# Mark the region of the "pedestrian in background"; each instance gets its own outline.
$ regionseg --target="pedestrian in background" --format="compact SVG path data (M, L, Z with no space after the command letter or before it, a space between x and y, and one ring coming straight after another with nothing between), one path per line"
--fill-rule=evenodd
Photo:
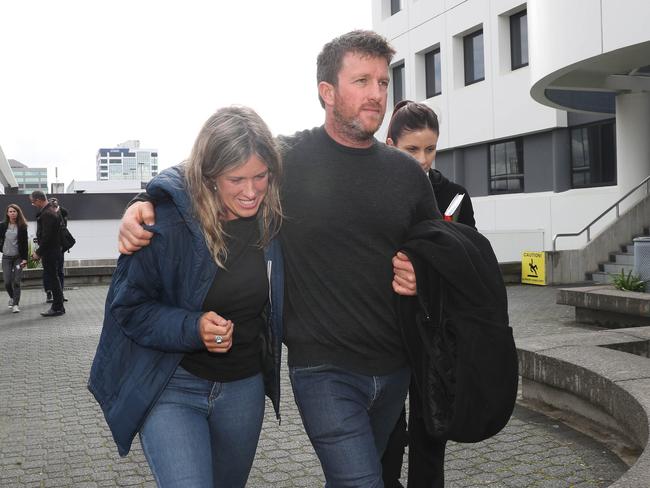
M433 166L435 159L439 134L439 124L437 115L427 104L404 100L395 105L389 125L386 143L408 153L415 158L430 180L440 212L444 213L454 197L458 194L464 194L457 220L461 223L476 228L473 208L469 194L465 188L459 184L451 181Z
M60 214L63 227L67 227L68 213L67 209L59 205L58 199L52 196L49 201L53 208ZM58 263L57 271L57 275L61 284L62 291L65 291L64 282L64 267L65 253L62 249L61 257ZM46 295L46 303L52 303L53 301L52 288L47 274L43 273L43 285ZM64 302L68 301L64 294Z
M27 265L28 255L28 228L26 220L20 207L15 204L10 204L7 208L4 221L0 225L0 248L2 251L2 267L4 284L9 297L8 307L15 313L20 312L19 305L21 294L22 269Z
M50 309L40 314L45 317L59 316L65 314L65 309L63 305L63 293L60 281L57 273L62 252L60 235L61 217L59 213L48 200L46 196L42 191L36 190L30 196L31 204L39 209L37 216L37 237L38 249L32 253L33 259L42 261L43 273L48 275L48 279L52 289L53 301Z

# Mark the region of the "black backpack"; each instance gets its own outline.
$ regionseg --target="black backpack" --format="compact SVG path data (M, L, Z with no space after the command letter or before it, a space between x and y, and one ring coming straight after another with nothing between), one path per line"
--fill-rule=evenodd
M397 310L418 393L423 420L428 433L435 438L463 442L478 442L497 434L507 423L515 406L518 384L518 359L511 328L508 324L507 295L496 258L487 239L472 228L458 223L434 221L417 225L402 249L411 259L417 276L418 297L398 297Z
M68 229L65 220L61 217L60 222L59 234L62 250L64 252L68 252L75 245L76 241Z

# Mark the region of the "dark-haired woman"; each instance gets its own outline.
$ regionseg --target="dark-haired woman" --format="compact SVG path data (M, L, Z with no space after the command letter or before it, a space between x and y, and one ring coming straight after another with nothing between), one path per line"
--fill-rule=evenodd
M427 174L432 185L438 206L443 215L453 198L458 194L464 194L457 220L458 222L475 228L474 212L468 192L464 187L447 179L441 172L433 168L439 135L439 123L435 112L425 104L404 100L395 106L388 130L386 143L412 155ZM444 488L444 457L446 441L433 438L427 434L419 407L418 394L412 382L409 392L409 418L407 435L406 411L403 411L392 433L382 459L383 479L386 488L401 488L400 478L405 445L409 444L408 488Z
M3 278L6 290L9 296L8 306L14 314L20 312L19 305L21 294L22 269L27 265L28 253L28 228L27 223L22 211L18 205L14 204L10 204L7 208L4 221L0 225L0 249L2 252L2 264Z
M459 193L465 195L462 201L457 221L475 228L475 222L473 209L469 195L464 187L447 179L442 173L433 167L439 135L439 126L438 119L434 111L425 104L404 100L395 106L388 130L386 143L411 154L418 162L429 178L440 210L443 214L454 197Z

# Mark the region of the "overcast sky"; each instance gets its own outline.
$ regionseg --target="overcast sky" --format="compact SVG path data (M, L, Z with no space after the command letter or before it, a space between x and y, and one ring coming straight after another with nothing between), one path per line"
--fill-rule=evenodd
M58 166L58 181L68 185L71 180L94 180L96 149L138 138L142 147L158 149L161 169L185 159L202 124L218 107L235 103L252 106L266 121L274 134L287 134L321 124L325 116L318 102L315 77L315 59L323 44L335 36L357 28L371 29L371 0L260 0L238 1L214 0L24 0L0 2L0 144L7 158L35 167L49 167L49 182L55 182L54 168Z

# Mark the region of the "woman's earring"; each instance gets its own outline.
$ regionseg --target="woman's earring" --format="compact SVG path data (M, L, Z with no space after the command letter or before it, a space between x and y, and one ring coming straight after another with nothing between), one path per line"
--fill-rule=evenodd
M213 185L213 190L216 191L218 190L216 189L218 189L216 184Z

